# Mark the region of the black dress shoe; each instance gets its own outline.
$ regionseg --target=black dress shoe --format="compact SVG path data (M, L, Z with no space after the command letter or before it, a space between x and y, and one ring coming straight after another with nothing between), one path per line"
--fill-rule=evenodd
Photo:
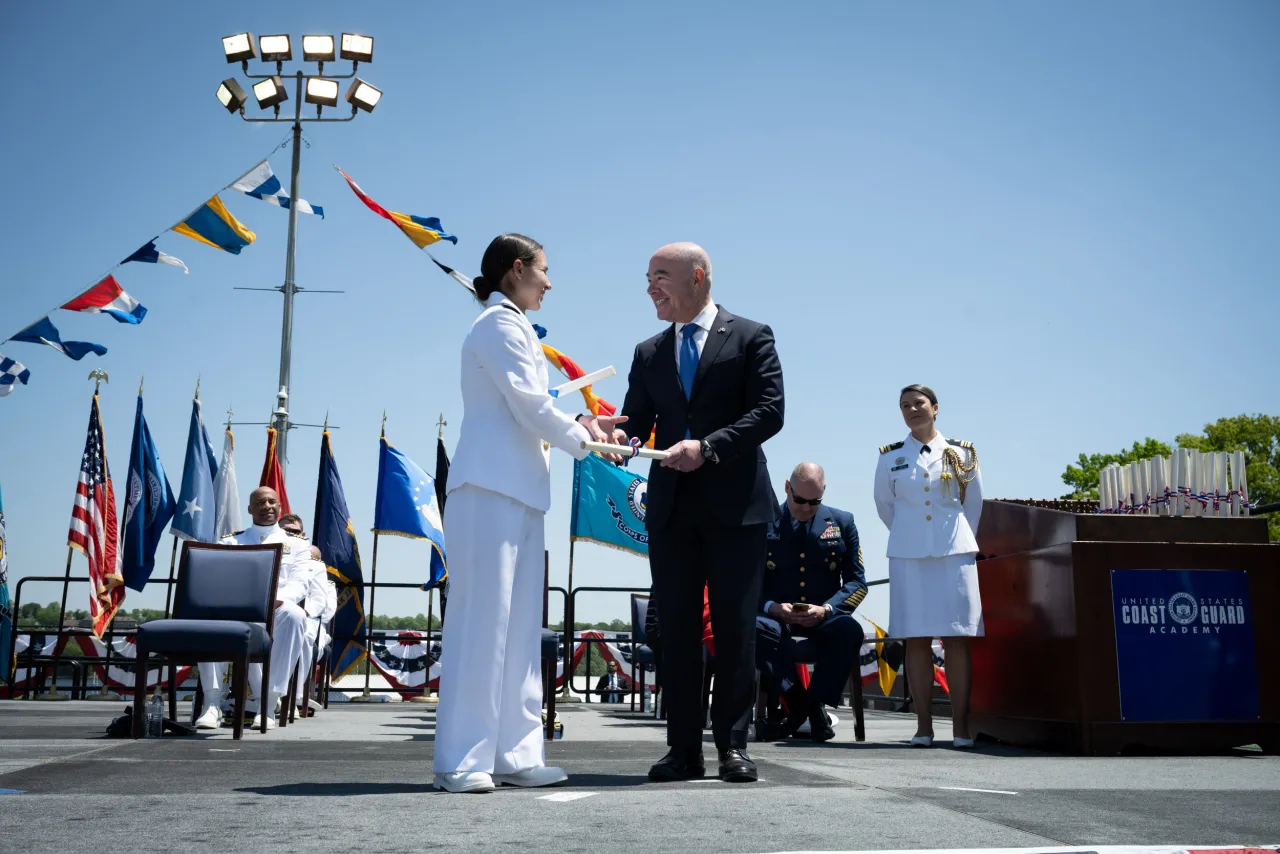
M835 731L831 726L824 709L821 705L817 705L811 712L809 719L810 726L809 739L815 743L822 743L834 739Z
M758 772L755 764L749 757L745 749L732 748L719 753L719 779L726 782L754 782L758 780Z
M651 781L662 782L671 782L701 778L706 774L706 767L701 748L691 750L672 748L660 761L651 767L648 776Z

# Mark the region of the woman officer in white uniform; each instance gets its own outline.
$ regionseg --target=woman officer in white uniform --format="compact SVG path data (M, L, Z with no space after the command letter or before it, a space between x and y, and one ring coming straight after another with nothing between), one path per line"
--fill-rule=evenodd
M933 681L931 639L942 638L953 711L953 747L973 747L968 721L972 666L969 639L982 634L982 614L976 563L976 537L982 505L981 481L976 452L970 443L943 437L934 427L939 405L935 393L924 385L911 385L901 391L899 406L910 433L906 439L881 448L873 493L879 516L890 530L887 552L890 576L890 635L907 638L906 673L919 725L912 746L931 747L933 732L930 703Z
M612 441L617 418L572 417L559 412L549 394L547 364L526 312L537 310L550 286L545 255L540 244L520 234L504 234L494 239L485 252L474 288L485 307L464 341L460 366L464 416L450 474L444 528L450 567L449 615L444 630L434 763L434 786L452 792L486 792L498 785L545 786L568 779L561 769L545 766L541 720L540 650L544 553L544 515L550 504L549 453L543 442L583 459L583 440Z

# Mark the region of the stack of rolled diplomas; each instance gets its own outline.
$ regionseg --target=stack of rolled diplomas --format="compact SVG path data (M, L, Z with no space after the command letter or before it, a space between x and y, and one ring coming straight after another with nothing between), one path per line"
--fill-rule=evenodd
M1202 452L1192 449L1176 449L1170 457L1156 457L1123 465L1112 463L1101 470L1099 488L1099 513L1226 517L1247 516L1249 512L1246 465L1244 452Z

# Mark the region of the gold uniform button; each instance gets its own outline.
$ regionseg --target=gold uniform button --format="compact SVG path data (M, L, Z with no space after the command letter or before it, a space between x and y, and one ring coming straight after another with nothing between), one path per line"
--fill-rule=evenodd
M834 570L837 568L837 563L833 560L829 565L829 569Z
M801 601L804 602L806 601L806 597L802 595L800 598Z
M931 487L925 486L924 489L925 492L929 492Z
M926 518L927 521L931 521L932 518L931 515L927 515Z
M803 573L805 571L805 567L800 567L798 571Z
M776 568L776 566L775 562L771 561L767 561L767 569L772 570Z
M925 503L927 507L928 506L931 505L931 501L927 499Z
M802 587L804 587L806 582L802 581L798 584Z
M805 554L804 553L800 553L799 556L800 559L804 559L805 558Z

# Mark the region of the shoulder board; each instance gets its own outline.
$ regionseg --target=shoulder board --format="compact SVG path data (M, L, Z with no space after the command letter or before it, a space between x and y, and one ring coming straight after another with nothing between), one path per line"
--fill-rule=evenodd
M879 452L881 455L902 448L906 442L900 441L892 444L880 447Z
M247 529L243 529L243 530L233 532L230 536L239 536L239 535L244 533Z
M963 440L947 439L949 444L966 449L972 449L973 447L972 443Z

